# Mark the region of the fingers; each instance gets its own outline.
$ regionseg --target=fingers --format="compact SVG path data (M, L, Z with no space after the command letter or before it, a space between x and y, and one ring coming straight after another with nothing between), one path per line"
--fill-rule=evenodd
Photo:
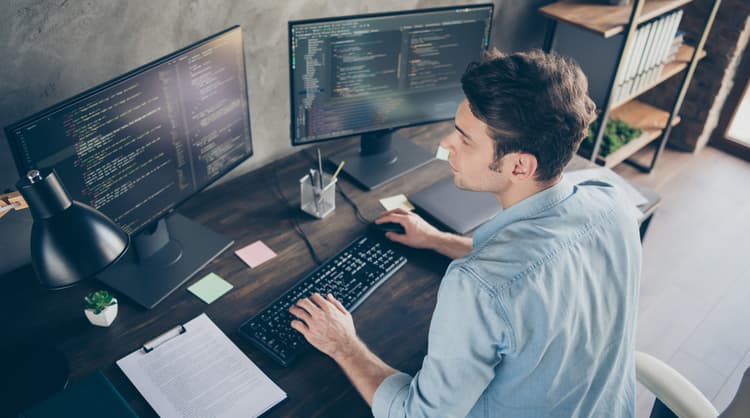
M291 321L291 327L304 335L307 340L308 334L310 331L310 323L313 317L313 314L319 312L321 309L308 298L304 298L299 300L298 300L296 304L290 307L289 311L298 318Z
M313 314L320 309L319 306L314 303L309 299L311 298L304 298L297 301L296 306L297 306L303 309L309 313L309 314Z
M298 318L305 321L309 320L311 318L311 314L307 311L296 305L294 305L289 308L289 312L291 313Z
M406 243L405 234L402 234L394 232L386 232L385 234L386 238L387 238L395 242L404 244Z
M345 314L349 314L348 310L343 306L343 304L333 297L333 295L329 293L327 296L327 300L331 303L340 311Z
M407 230L410 226L410 225L414 223L409 217L409 215L393 214L377 219L373 222L377 224L387 223L385 222L395 223L400 225Z
M291 313L302 321L306 327L309 327L309 323L319 311L331 312L332 308L337 310L349 316L349 311L336 299L330 293L324 298L318 293L314 293L308 298L300 299L296 304L289 308L290 313Z
M307 325L302 321L298 320L294 320L292 321L291 322L291 327L296 330L303 334L303 335L306 334L309 329Z
M319 309L328 311L330 308L329 302L325 299L318 293L317 292L312 294L310 298L319 308Z

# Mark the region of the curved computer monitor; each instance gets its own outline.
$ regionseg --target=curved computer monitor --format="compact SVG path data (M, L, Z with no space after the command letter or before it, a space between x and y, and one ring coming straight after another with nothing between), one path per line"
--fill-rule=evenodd
M489 45L493 8L492 3L403 12L361 15L289 22L291 133L292 145L299 145L357 135L361 136L360 148L346 150L329 158L334 165L345 160L344 171L366 189L375 188L432 160L433 155L407 140L391 138L397 128L451 119L464 97L459 79L469 63L478 60Z
M233 244L231 240L174 212L177 206L209 185L253 154L241 27L235 26L134 70L5 128L6 134L21 177L30 169L54 169L72 198L90 205L107 215L131 235L131 247L122 259L97 277L145 307L151 308Z

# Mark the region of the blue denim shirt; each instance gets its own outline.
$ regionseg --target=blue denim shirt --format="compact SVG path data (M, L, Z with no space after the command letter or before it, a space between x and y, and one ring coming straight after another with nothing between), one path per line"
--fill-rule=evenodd
M375 393L372 408L375 418L388 417L633 417L635 402L634 344L641 252L635 209L613 188L601 183L573 185L563 178L559 183L507 208L478 229L473 236L473 249L467 256L451 263L441 283L428 337L428 351L420 371L413 377L403 373L394 374L385 379Z

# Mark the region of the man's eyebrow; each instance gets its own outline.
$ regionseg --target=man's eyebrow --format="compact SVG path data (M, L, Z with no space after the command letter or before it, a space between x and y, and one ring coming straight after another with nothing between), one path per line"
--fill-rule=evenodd
M456 130L460 132L463 136L472 141L474 140L463 130L457 125L454 125Z

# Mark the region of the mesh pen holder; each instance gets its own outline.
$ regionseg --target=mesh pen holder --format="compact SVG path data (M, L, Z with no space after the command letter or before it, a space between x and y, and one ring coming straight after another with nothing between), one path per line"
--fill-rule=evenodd
M317 170L312 170L312 173L300 178L300 194L301 192L300 202L301 210L319 219L322 219L334 211L335 207L335 203L336 185L337 179L333 179L330 175L323 174L323 188L318 187L318 174ZM314 176L311 182L311 174Z

